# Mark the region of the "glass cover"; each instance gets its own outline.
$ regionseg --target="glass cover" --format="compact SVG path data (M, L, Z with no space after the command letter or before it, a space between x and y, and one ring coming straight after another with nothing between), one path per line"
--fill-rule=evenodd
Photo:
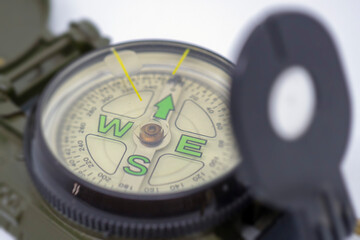
M231 64L219 56L199 48L178 43L162 42L136 42L106 48L86 56L73 64L55 79L43 100L42 129L47 144L58 161L74 174L95 185L118 192L159 194L183 191L199 187L225 176L240 162L232 132L229 109L229 89Z

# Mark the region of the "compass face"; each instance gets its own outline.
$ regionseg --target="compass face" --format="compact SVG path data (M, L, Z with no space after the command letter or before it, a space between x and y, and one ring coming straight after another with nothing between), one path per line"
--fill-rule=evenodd
M164 42L164 48L156 48L144 51L135 44L114 49L116 54L109 47L95 56L91 55L80 64L69 71L62 82L48 99L42 114L42 127L44 136L52 152L59 162L71 172L86 181L104 188L119 192L157 194L183 191L198 187L222 178L238 164L239 160L230 122L228 99L228 88L230 77L226 70L211 62L207 52L194 48L180 61L182 54L188 47L178 45L178 51L171 51ZM116 52L121 59L119 63Z

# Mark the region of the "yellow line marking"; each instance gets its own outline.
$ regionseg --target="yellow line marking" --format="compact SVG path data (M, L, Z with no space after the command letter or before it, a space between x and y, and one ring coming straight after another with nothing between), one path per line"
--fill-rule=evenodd
M131 79L131 78L126 69L124 64L116 50L113 48L111 48L112 51L122 68L127 78L132 86L138 97L141 102L142 100L142 99L133 82Z
M172 75L175 75L178 69L186 57L190 51L190 49L186 49L183 54L176 67L172 73Z

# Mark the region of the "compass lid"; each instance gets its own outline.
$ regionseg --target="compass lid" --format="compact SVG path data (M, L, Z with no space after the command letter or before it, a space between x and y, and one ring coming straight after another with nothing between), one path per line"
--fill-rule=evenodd
M234 131L244 158L241 171L241 178L250 188L257 198L282 210L289 212L295 216L299 236L303 239L320 239L329 233L337 239L351 232L354 222L354 215L339 168L348 140L350 124L350 103L344 75L336 49L328 32L318 21L311 17L300 13L289 12L271 15L257 26L249 36L238 59L233 81L231 93L231 108ZM295 66L304 69L308 72L315 89L315 105L312 119L304 133L294 139L285 139L274 130L269 114L269 101L273 86L281 74L288 69Z
M0 6L0 71L6 68L18 60L31 50L42 37L46 29L49 5L47 0L13 0L11 1L1 1Z

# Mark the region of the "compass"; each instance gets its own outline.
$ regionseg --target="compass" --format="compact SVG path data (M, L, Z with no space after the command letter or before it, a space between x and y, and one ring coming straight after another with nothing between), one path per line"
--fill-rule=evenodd
M241 161L234 139L230 120L229 101L229 86L233 65L216 54L195 46L175 42L159 41L142 41L121 44L99 50L78 60L58 75L46 89L28 126L28 166L37 186L50 204L70 219L91 229L113 235L136 237L171 237L209 227L230 217L231 212L247 202L247 192L234 179L234 172Z
M247 239L246 225L256 228L256 239L329 239L341 239L352 232L355 219L349 197L339 169L347 142L350 126L350 103L345 78L334 43L323 25L311 17L300 13L286 12L270 15L253 30L242 48L236 66L222 57L201 47L180 42L160 41L136 41L105 47L84 55L70 64L55 76L49 70L46 76L50 83L36 82L22 88L7 81L7 103L18 104L3 114L14 118L21 107L26 110L27 116L24 137L24 155L27 169L38 191L45 201L41 208L62 224L59 229L71 229L89 237L114 238L160 239L181 237L197 239L207 234L224 239ZM291 69L302 69L312 85L315 99L314 113L301 133L291 138L281 136L271 120L269 108L275 87ZM74 25L74 33L94 36L92 29L88 24ZM40 97L35 94L45 87ZM67 61L73 60L73 55L69 54ZM9 187L2 192L10 193ZM94 44L103 42L95 39ZM60 47L65 53L68 48Z

